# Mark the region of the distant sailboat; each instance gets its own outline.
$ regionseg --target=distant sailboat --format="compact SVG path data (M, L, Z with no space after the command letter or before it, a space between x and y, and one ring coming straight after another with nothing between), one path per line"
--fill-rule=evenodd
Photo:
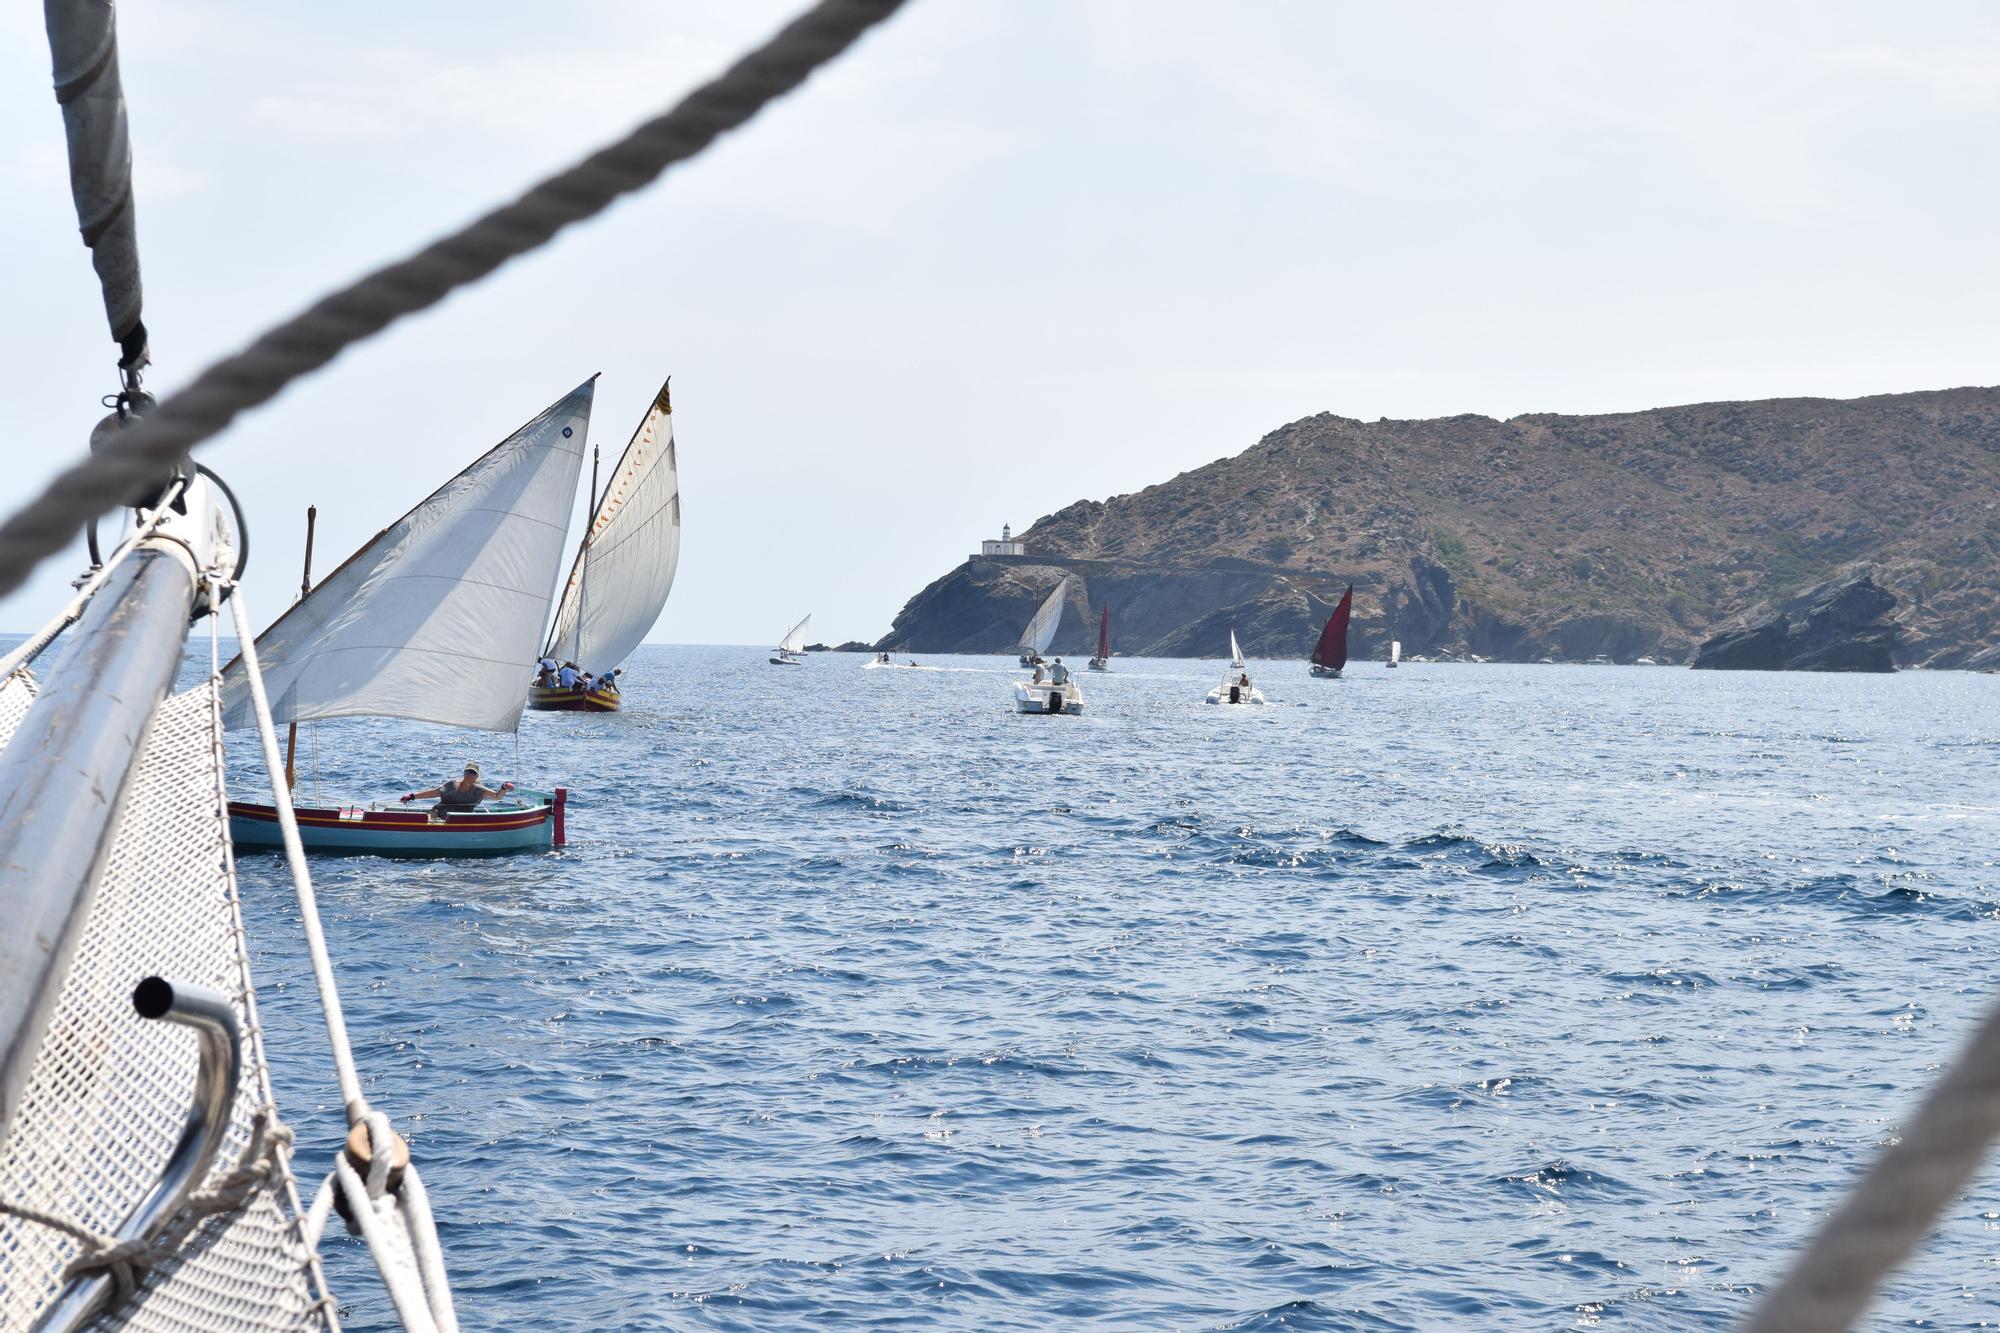
M523 708L518 665L529 660L555 593L567 516L574 502L595 386L594 377L510 435L364 546L256 637L255 648L275 721L282 723L359 716L394 718L491 731L515 731ZM430 854L481 853L543 847L560 842L564 789L513 792L510 798L465 811L380 810L349 805L293 809L307 849ZM274 806L230 801L231 838L240 846L281 846L278 812ZM224 669L224 725L241 728L254 722L247 675L239 658Z
M1083 706L1082 693L1072 673L1057 660L1044 679L1041 667L1043 655L1051 644L1061 620L1070 581L1066 575L1042 603L1024 631L1017 646L1022 666L1036 667L1036 680L1015 682L1016 710L1023 713L1081 714Z
M1351 583L1324 628L1311 654L1310 675L1314 677L1340 677L1348 659L1348 630L1351 613L1353 588Z
M1386 665L1391 669L1397 668L1400 664L1401 654L1401 648L1400 641L1392 640L1390 647L1390 655Z
M1101 672L1108 671L1109 657L1108 634L1108 623L1109 609L1107 605L1101 609L1099 639L1097 653L1088 663L1089 669Z
M591 519L578 548L543 654L549 660L574 663L577 671L595 673L593 688L535 685L530 687L528 707L540 711L617 711L622 703L614 676L658 620L671 590L677 567L681 530L676 449L672 429L669 387L664 383L630 440L601 495L597 488L597 453L592 450Z
M1024 630L1016 646L1022 667L1032 667L1042 660L1058 629L1064 609L1070 581L1066 575L1040 605Z
M803 654L809 625L812 617L809 613L785 635L769 659L771 665L802 665L805 661Z
M1234 669L1242 669L1245 665L1245 661L1232 626L1230 633L1230 666Z

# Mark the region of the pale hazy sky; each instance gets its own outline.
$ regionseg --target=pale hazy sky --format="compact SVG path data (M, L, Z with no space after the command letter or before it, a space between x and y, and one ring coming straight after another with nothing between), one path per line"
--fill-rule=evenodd
M1076 499L1131 491L1247 446L1281 423L1323 410L1362 418L1631 409L1712 398L1859 394L2000 381L2000 7L1973 3L1150 3L917 0L828 73L645 194L320 372L205 450L254 514L253 611L268 623L295 589L304 504L321 506L321 571L590 372L602 371L592 438L615 455L664 373L673 373L685 520L682 570L656 640L769 644L807 610L817 638L878 637L906 598L1010 520L1018 528ZM449 228L673 101L794 11L781 3L355 3L289 6L130 0L120 10L156 392L167 393L216 356L340 282ZM83 447L116 362L69 200L39 4L0 7L0 450L7 508ZM59 605L81 549L0 605L0 629L27 630Z

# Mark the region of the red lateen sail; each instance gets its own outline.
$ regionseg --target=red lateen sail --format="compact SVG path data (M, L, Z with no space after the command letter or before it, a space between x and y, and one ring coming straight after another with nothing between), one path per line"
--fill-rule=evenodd
M1108 604L1101 610L1099 643L1097 653L1098 659L1108 661L1108 617L1109 613Z
M1343 669L1348 659L1348 629L1351 610L1353 587L1349 585L1335 610L1325 626L1310 658L1313 664L1333 670Z

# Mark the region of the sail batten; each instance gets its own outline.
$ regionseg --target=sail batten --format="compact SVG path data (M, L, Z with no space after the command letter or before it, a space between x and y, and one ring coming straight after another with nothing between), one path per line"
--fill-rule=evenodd
M1016 648L1021 654L1040 657L1046 652L1054 637L1062 616L1070 581L1066 575L1041 604L1023 632Z
M521 681L556 592L566 528L582 465L595 382L593 378L515 431L356 552L257 637L258 656L279 723L352 716L390 717L486 730L513 730L524 704ZM239 728L253 722L247 684L239 662L232 662L224 672L224 725Z
M677 568L681 527L676 449L673 438L669 389L663 385L615 466L578 547L547 642L546 654L603 673L624 662L653 628L669 596Z
M1335 671L1345 668L1348 658L1348 630L1351 613L1353 587L1350 583L1324 628L1310 658L1313 664Z

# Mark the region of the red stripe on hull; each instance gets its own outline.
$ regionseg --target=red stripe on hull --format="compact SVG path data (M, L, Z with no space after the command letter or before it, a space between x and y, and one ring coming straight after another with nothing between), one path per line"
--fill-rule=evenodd
M549 818L550 808L543 807L528 811L485 814L477 812L454 814L434 824L426 813L391 811L366 811L359 820L343 818L338 810L294 809L295 822L302 827L314 826L370 829L383 831L484 832L506 831L537 826ZM276 806L229 801L228 812L231 816L275 824L279 821Z

